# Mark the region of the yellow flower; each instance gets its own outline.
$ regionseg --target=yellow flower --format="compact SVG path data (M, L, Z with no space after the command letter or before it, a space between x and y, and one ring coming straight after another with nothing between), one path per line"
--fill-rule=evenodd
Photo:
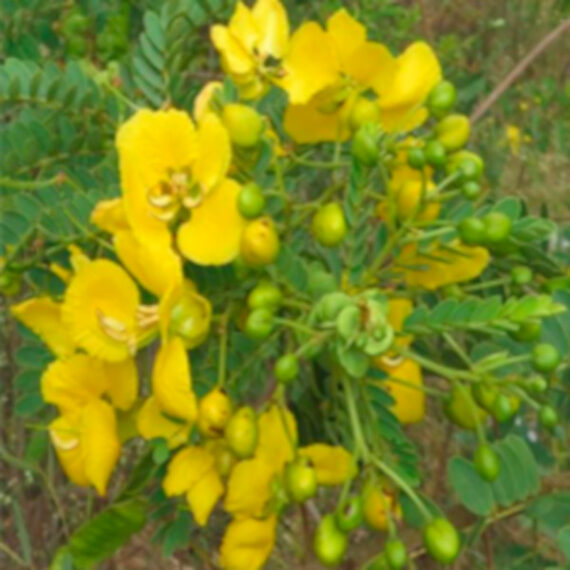
M153 395L158 405L162 411L175 418L194 423L197 417L197 398L192 389L192 379L190 363L183 341L178 337L174 337L162 344L155 358L152 374L152 381Z
M75 350L75 344L67 328L63 323L61 305L48 297L37 297L22 302L11 307L11 311L13 315L42 339L42 340L55 355L61 358L69 357Z
M318 485L339 485L352 478L356 475L356 467L353 456L341 446L333 446L317 443L299 449L299 454L310 459L312 467L315 469Z
M140 300L137 286L120 266L108 260L100 259L88 263L80 268L70 282L65 294L62 310L62 319L74 342L90 354L109 361L121 361L132 355L136 350L138 330L137 315Z
M376 360L375 365L388 374L388 380L379 382L378 385L385 389L395 400L391 410L402 424L417 423L425 417L425 394L422 389L423 385L423 378L420 366L414 360L398 357L393 358L386 356Z
M222 67L232 78L238 87L242 98L251 99L262 95L267 86L267 82L277 71L271 67L270 59L280 60L288 49L289 25L285 9L278 0L258 0L251 10L241 2L238 2L234 13L227 26L216 25L211 28L211 38L214 45L221 55Z
M106 362L94 357L84 354L77 353L64 360L57 360L49 365L42 375L42 395L45 401L56 405L62 414L73 412L84 406L92 400L107 395L115 407L125 411L131 408L136 399L138 390L138 375L134 361L130 358L120 362Z
M222 542L220 563L222 568L226 570L258 570L264 565L272 550L275 542L275 536L277 521L277 517L273 515L261 520L250 518L233 520L228 526Z
M169 463L166 476L163 481L163 487L167 496L185 494L191 510L197 523L202 526L206 524L210 514L218 500L222 496L224 489L222 482L216 470L214 457L210 451L202 447L196 446L189 446L178 452Z
M295 419L292 413L288 410L278 405L274 404L259 417L258 424L259 437L255 457L264 459L268 464L273 466L276 472L281 471L285 464L294 458L297 439L297 427Z
M145 400L138 413L136 419L137 430L143 438L148 440L161 437L165 439L169 448L175 448L187 442L192 424L180 421L174 421L166 417L162 412L155 398L152 396Z
M180 110L152 111L145 109L138 112L120 128L117 137L124 205L129 225L137 238L144 243L169 245L171 239L168 225L176 220L181 210L190 210L190 218L181 224L177 233L178 248L187 259L202 265L221 265L231 261L238 255L240 236L245 222L237 210L237 196L241 187L235 182L225 178L231 161L231 146L228 134L220 119L214 113L205 113L197 127L188 114Z
M395 60L386 47L378 43L366 41L366 29L348 14L345 9L340 9L328 19L326 31L314 22L305 23L292 36L290 50L283 62L284 78L278 83L288 92L290 104L286 111L284 122L285 129L297 142L304 143L332 140L345 140L349 137L348 117L358 94L369 89L373 90L391 80L395 66Z
M508 143L511 153L515 156L519 156L522 138L521 130L517 126L513 125L507 125L505 132L506 139Z
M464 245L458 239L446 244L434 242L425 255L418 251L416 243L404 247L397 261L401 266L404 279L408 286L433 290L446 285L468 281L477 278L485 269L489 263L490 257L488 250L480 246L475 247Z
M50 437L61 465L67 475L75 484L83 486L93 485L101 496L105 494L108 481L119 456L120 445L117 433L116 418L112 407L101 399L93 399L78 411L67 413L55 419L49 426Z
M412 301L406 298L390 298L388 304L388 321L396 333L401 332L406 318L413 312L413 305ZM410 345L413 339L411 335L407 336L396 336L395 340L395 344L399 346L406 347Z
M290 50L283 62L285 77L278 82L289 94L290 104L286 111L284 122L285 129L296 142L305 143L333 140L346 140L350 134L349 125L350 115L360 94L369 91L378 107L377 115L383 129L390 132L405 132L415 128L424 122L428 114L423 105L430 91L441 80L441 68L436 56L431 48L423 42L415 42L395 59L383 44L366 41L366 30L342 8L329 18L326 31L313 21L303 24L292 36Z

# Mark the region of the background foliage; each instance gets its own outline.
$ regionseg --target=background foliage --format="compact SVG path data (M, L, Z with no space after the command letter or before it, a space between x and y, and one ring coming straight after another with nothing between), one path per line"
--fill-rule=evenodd
M0 255L11 271L2 273L0 286L11 295L20 287L57 293L61 284L47 268L59 260L67 244L78 243L94 254L106 245L88 219L93 204L103 197L118 195L114 134L133 103L158 108L167 101L187 108L203 82L217 77L218 62L207 41L208 23L225 20L233 8L234 0L177 0L115 1L1 0L0 11ZM570 568L570 482L568 467L568 432L546 446L536 432L516 424L501 428L496 446L502 462L501 477L491 485L476 476L470 463L458 455L470 436L452 433L434 411L429 422L410 431L418 449L411 446L379 396L383 436L394 443L412 480L419 460L430 476L426 491L438 500L450 493L457 499L458 519L473 524L469 549L456 568L485 568L493 548L496 568ZM63 482L43 428L48 417L39 392L39 373L50 356L33 335L18 328L4 310L0 315L2 327L0 441L0 566L15 563L25 568L45 568L66 536L91 514L100 513L100 529L109 524L119 544L141 523L141 507L133 497L166 458L157 446L124 483L119 502L106 509L105 502ZM568 0L453 1L419 0L411 1L377 0L302 2L286 2L295 24L308 17L323 18L342 4L368 25L373 37L397 49L422 36L434 45L448 77L459 86L461 111L469 114L540 38L570 15ZM476 125L473 146L487 161L487 183L494 194L524 197L534 215L547 213L561 225L554 250L561 260L568 260L570 225L570 38L566 35L536 62ZM155 496L151 518L167 520L166 524L152 524L107 564L109 568L165 568L186 562L200 565L200 553L211 537L196 532L186 511L174 511L164 497ZM87 564L104 556L97 537L81 530L69 547L75 560ZM566 355L570 352L569 314L550 318L543 335ZM243 373L269 354L242 358L252 350L246 337L231 347L229 362L234 374ZM560 379L558 408L568 416L570 378L569 369ZM282 256L282 274L309 275L293 254ZM441 310L439 320L432 315L417 315L417 326L443 326L452 313ZM471 512L491 524L497 503L507 515L487 533ZM71 568L63 550L53 567ZM313 405L307 394L296 394L297 405ZM570 294L561 291L555 300L570 306ZM13 300L7 294L1 298L5 310ZM19 283L19 271L34 267L24 274L25 283ZM412 506L407 504L408 520L413 520ZM481 346L481 355L497 348ZM193 553L184 548L192 539ZM447 467L441 459L452 455ZM371 548L364 539L362 551Z

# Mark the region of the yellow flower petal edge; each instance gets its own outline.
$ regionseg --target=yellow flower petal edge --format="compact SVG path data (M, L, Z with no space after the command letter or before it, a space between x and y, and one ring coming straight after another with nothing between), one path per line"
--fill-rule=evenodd
M64 415L58 417L50 423L48 429L51 441L55 449L60 464L67 477L75 484L81 486L89 486L90 482L86 474L83 454L81 445L79 421L79 415L76 413Z
M220 564L224 570L259 570L266 562L274 546L277 521L277 517L273 515L265 519L259 520L250 518L232 521L226 529L221 548Z
M90 221L99 228L107 232L114 234L120 231L129 230L129 227L122 198L116 198L114 199L99 201L91 213Z
M71 281L66 291L62 308L62 319L75 343L92 355L104 360L117 361L123 360L135 353L136 347L137 325L136 318L139 301L139 292L136 285L128 275L119 265L103 258L91 262L80 268Z
M61 305L48 297L37 297L22 302L11 307L11 313L22 323L40 337L54 354L59 357L69 357L75 350L75 344L67 328L63 323L62 318Z
M117 408L123 411L129 410L134 404L138 395L138 373L134 358L128 358L119 362L102 362L103 371L107 378L107 387L106 391L113 405Z
M161 410L174 417L190 422L194 422L197 416L197 400L192 388L192 379L189 358L182 340L178 337L174 337L163 344L156 355L152 375L153 394Z

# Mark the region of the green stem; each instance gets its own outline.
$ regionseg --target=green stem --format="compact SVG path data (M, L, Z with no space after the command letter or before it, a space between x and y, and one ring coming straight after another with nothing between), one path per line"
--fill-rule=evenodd
M321 169L335 169L348 166L348 162L338 161L329 162L323 161L313 161L306 159L302 157L291 154L290 157L292 161L298 164L312 168Z
M12 179L5 177L0 178L0 186L3 186L9 188L26 190L27 189L38 189L48 187L59 183L62 181L61 176L57 175L47 180L18 180Z
M414 360L423 367L436 373L443 377L453 381L459 379L463 379L472 382L480 381L478 375L465 370L459 370L438 364L427 358L422 356L415 352L402 347L395 347L395 350L402 356Z
M432 520L433 516L432 514L421 500L417 494L405 480L401 476L385 463L374 456L372 460L375 465L403 491L404 491L415 504L424 517L428 522Z
M303 324L293 320L287 318L279 317L275 317L274 320L275 323L285 326L303 333L313 335L317 334L317 331Z
M219 388L224 388L226 380L227 368L228 331L228 324L232 307L230 306L222 316L219 326L220 335L219 342L218 367L218 373L217 384Z
M445 332L443 336L446 341L460 358L467 366L467 367L471 369L473 368L473 364L469 356L464 350L457 342L449 333Z
M532 357L530 354L523 354L504 359L500 359L496 361L492 361L487 365L478 366L477 369L483 372L488 372L492 370L515 364L524 363L530 361Z
M369 461L369 452L362 429L358 412L350 379L343 375L342 379L346 402L355 444L356 455L363 459L365 463Z
M505 285L511 282L511 278L500 278L479 283L469 286L462 288L466 292L471 292L478 291L483 289Z

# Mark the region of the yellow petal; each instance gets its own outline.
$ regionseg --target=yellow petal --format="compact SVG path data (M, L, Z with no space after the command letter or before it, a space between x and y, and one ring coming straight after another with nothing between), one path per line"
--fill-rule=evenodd
M228 483L228 489L224 504L224 509L235 517L259 517L263 515L266 506L272 495L271 483L276 472L275 466L267 462L264 458L260 457L239 462L232 470Z
M201 527L206 525L211 512L222 495L224 491L224 486L215 468L211 468L196 482L188 492L186 496L188 503L196 521Z
M147 398L138 413L136 421L138 430L141 436L147 440L161 437L165 439L169 448L173 449L187 442L191 426L187 423L175 422L167 418L161 411L157 403L155 398L152 396Z
M318 485L339 485L352 478L356 475L356 465L353 457L345 448L338 446L333 446L322 444L313 444L299 449L299 454L309 458L316 472Z
M272 516L262 520L250 519L234 520L228 525L222 542L220 563L224 570L259 570L265 563L272 551L275 541L275 536L277 517Z
M292 413L288 410L274 404L259 417L258 424L259 435L258 446L254 457L263 459L277 471L281 470L285 464L293 459L297 440L297 427L295 419Z
M67 247L70 255L69 260L74 273L78 272L86 266L91 263L92 260L76 245L73 244Z
M255 63L252 56L236 37L234 37L226 26L218 25L214 25L210 31L210 37L213 44L220 54L222 61L222 66L225 71L232 74L250 74L254 72L255 68Z
M222 265L233 261L239 254L241 235L246 222L237 209L237 199L241 186L233 180L227 179L205 196L204 201L191 211L191 219L180 227L177 238L178 246L184 257L200 265Z
M389 376L389 380L378 384L382 387L394 398L395 402L392 408L394 414L402 424L416 423L422 420L425 415L425 394L422 390L423 380L421 369L419 365L414 361L410 359L402 359L393 367L387 359L378 359L379 368L385 371ZM398 382L398 380L407 383L405 384Z
M212 113L206 113L200 122L198 132L198 153L193 169L193 174L196 181L200 184L202 191L206 192L221 182L224 178L231 162L231 143L227 130L218 116Z
M162 345L157 354L154 364L152 378L153 394L160 408L166 413L176 418L192 422L197 418L197 400L192 388L192 379L189 359L182 340L174 337Z
M408 286L416 286L431 290L450 284L469 281L478 277L485 269L489 263L490 257L488 250L480 246L475 247L464 245L457 239L445 245L457 250L457 254L437 243L432 246L428 253L439 259L433 259L422 255L414 244L404 248L398 262L406 266L403 271L404 277Z
M104 360L119 361L128 358L135 349L136 333L136 313L139 302L139 293L135 284L125 271L117 264L105 259L97 259L80 268L70 283L66 291L62 311L63 321L75 342L89 353Z
M121 126L117 135L117 144L124 204L126 214L130 226L140 239L155 242L170 243L170 235L166 224L159 220L148 199L149 191L168 178L172 172L179 171L189 168L197 156L197 133L191 118L186 112L174 109L154 111L142 109Z
M221 81L210 81L204 85L194 100L193 113L194 118L199 122L206 114L213 111L212 106L212 101L214 98L216 93L224 89Z
M286 73L280 84L287 91L291 104L303 104L307 102L318 92L335 83L338 78L340 67L340 63L332 40L316 22L306 22L300 26L291 38L290 49L283 62L283 66Z
M62 468L70 480L75 484L81 486L88 486L90 482L85 472L85 466L80 439L79 419L77 414L69 414L58 417L49 424L49 430L50 438L55 449L59 461Z
M390 133L397 132L408 132L422 125L427 120L429 113L425 107L418 108L411 106L405 106L401 107L395 107L387 109L381 109L380 114L380 124L385 131Z
M93 400L87 404L82 413L81 432L81 445L84 456L86 476L101 496L105 494L108 481L120 454L120 443L118 438L115 412L110 405L102 400Z
M379 85L377 91L380 96L380 106L385 109L408 106L415 106L421 104L435 85L441 80L441 68L437 57L429 45L423 42L414 42L397 58L395 75L391 84Z
M11 313L27 327L40 337L54 354L59 357L66 357L71 355L75 349L75 345L68 330L62 322L61 305L47 297L36 297L20 303L11 307Z
M332 39L337 50L343 69L346 70L345 66L352 53L358 48L366 42L366 28L356 20L350 16L346 9L342 8L334 13L327 21L327 30L328 34Z
M350 135L348 124L344 119L345 113L345 105L339 105L337 109L331 112L322 112L321 109L323 100L326 93L322 92L311 99L308 103L301 105L288 105L284 117L284 128L294 141L300 144L334 141L346 141Z
M396 60L385 45L373 42L365 42L356 48L347 59L345 63L345 72L363 87L370 87L383 86L392 82L396 68Z
M122 198L114 198L116 199L103 200L97 203L91 214L90 221L95 225L101 229L112 234L129 229Z
M260 37L257 43L257 47L261 56L271 56L276 59L281 59L286 52L288 46L289 34L289 26L287 14L285 9L279 0L258 0L251 11L257 27L260 32Z
M159 242L150 243L141 241L130 231L120 231L114 237L114 245L118 256L122 263L144 288L158 296L162 295L170 286L181 282L183 277L181 258L172 249L169 245Z
M388 321L392 327L396 332L400 332L406 319L413 312L413 304L410 299L402 298L393 298L389 300L388 307ZM397 336L395 342L398 346L405 347L409 346L414 338L410 335L406 336Z
M127 358L126 360L118 362L102 362L103 370L108 379L106 392L109 396L112 403L116 408L125 411L129 410L134 404L137 398L138 392L138 375L136 365L133 358Z
M65 360L58 360L50 364L44 372L41 379L42 397L46 402L56 405L62 413L75 411L85 405L91 400L99 398L108 388L108 378L103 369L102 361L87 355L78 353Z
M240 0L237 4L228 26L230 32L239 42L248 53L253 53L253 49L257 45L260 38L260 31L254 18L252 11Z
M186 280L168 289L160 301L159 310L160 333L163 340L167 339L169 334L181 337L187 349L191 349L202 343L209 334L212 308L209 301L197 292L193 282Z
M197 446L191 446L183 449L174 456L168 465L167 472L162 484L167 497L186 493L214 467L214 457L207 449Z

